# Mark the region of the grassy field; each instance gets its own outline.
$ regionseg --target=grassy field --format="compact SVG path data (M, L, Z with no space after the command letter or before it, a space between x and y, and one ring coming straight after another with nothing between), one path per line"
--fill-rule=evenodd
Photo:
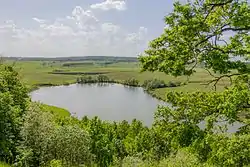
M138 63L132 62L128 63L124 62L109 64L104 65L100 63L79 63L75 65L71 66L67 66L63 65L67 62L54 61L52 62L46 61L19 61L14 64L15 68L20 74L21 80L29 86L29 88L34 88L39 86L68 84L75 83L76 79L80 75L67 75L67 73L78 72L92 73L94 72L99 73L103 73L114 80L121 81L131 78L138 79L141 85L145 80L157 78L166 81L164 82L175 81L186 82L188 78L184 76L175 78L175 77L164 74L165 73L157 72L152 73L150 72L145 72L141 73ZM212 79L212 78L205 69L198 68L196 74L190 77L189 84L174 88L163 88L154 90L152 93L156 96L164 99L165 95L167 91L197 91L209 91L213 90L213 86L204 85L204 83ZM228 84L228 80L224 80L217 85L217 90L221 90L224 86ZM7 64L12 64L14 63L8 60ZM53 74L53 72L57 72L57 74ZM65 74L60 74L61 71Z

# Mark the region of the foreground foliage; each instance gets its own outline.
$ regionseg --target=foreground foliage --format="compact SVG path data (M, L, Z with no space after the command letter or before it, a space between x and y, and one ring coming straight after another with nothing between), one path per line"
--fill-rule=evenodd
M248 103L250 98L249 83L249 78L246 76L237 79L231 87L222 92L201 93L201 92L185 94L175 92L168 94L167 99L172 105L172 107L160 107L156 113L154 124L150 128L144 126L142 122L134 120L130 123L126 121L118 122L110 122L102 121L97 117L90 119L85 117L80 120L71 116L59 116L57 112L48 112L49 107L42 107L38 104L30 103L25 97L23 100L27 107L20 118L21 122L13 122L13 127L18 126L18 139L14 145L3 145L16 151L11 162L7 156L2 158L3 161L9 162L17 166L79 166L84 164L88 166L111 166L120 165L129 166L137 164L137 166L172 166L176 165L195 166L244 166L250 164L249 152L250 153L249 117L246 117L249 113ZM232 132L230 136L220 121L227 122L229 126L230 123L240 122L245 125L236 132ZM16 103L1 103L1 113L6 114L10 111L15 112L9 109ZM8 142L8 134L1 130L2 137L0 142ZM13 96L3 96L1 101L8 100ZM203 128L198 127L200 122L206 122ZM5 126L10 125L4 122L0 122ZM11 76L15 74L14 70Z
M17 74L12 67L1 65L0 78L0 124L0 148L1 160L17 166L83 166L140 166L144 167L155 166L174 166L199 167L210 166L241 167L250 165L250 83L248 67L244 61L231 61L230 56L240 56L245 59L249 56L249 29L250 7L246 1L231 0L227 1L209 0L198 0L185 4L175 3L174 11L165 18L167 26L163 35L152 42L145 55L140 58L143 70L154 71L158 70L175 76L182 75L190 75L195 72L194 68L198 64L203 65L209 71L219 72L219 77L214 75L214 85L222 78L227 77L232 80L231 86L227 87L223 92L196 92L190 93L174 92L168 93L166 99L171 105L159 107L155 114L155 119L152 127L145 127L141 121L133 120L130 124L126 121L118 122L111 122L101 121L98 117L90 118L86 117L79 119L66 115L62 116L55 112L48 111L50 107L42 107L38 104L30 103L26 89L20 82ZM219 43L223 40L224 32L233 31L231 38L225 44ZM228 126L237 123L242 125L235 131L228 132ZM108 79L99 75L98 79L103 81ZM229 73L233 69L237 73ZM131 80L133 84L138 82Z
M9 162L13 162L17 153L17 146L20 140L20 128L22 124L22 117L26 110L28 105L28 101L27 100L28 96L27 91L19 80L17 72L14 71L12 67L6 66L0 66L0 160L8 160Z

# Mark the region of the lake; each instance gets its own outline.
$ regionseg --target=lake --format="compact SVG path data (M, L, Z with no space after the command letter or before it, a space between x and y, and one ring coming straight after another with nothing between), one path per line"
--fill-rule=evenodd
M142 121L144 125L151 126L153 122L154 113L157 109L157 105L165 105L167 104L151 96L144 91L143 88L135 87L127 87L123 85L119 84L71 84L73 85L65 86L43 87L31 93L31 99L34 101L39 101L46 104L56 106L67 109L72 114L80 118L86 115L91 118L97 115L100 119L110 121L119 121L126 120L130 122L135 119ZM228 132L235 132L243 125L239 123L235 123L229 126ZM204 122L199 123L199 127L203 129L205 126Z
M115 121L119 121L126 120L130 122L135 118L142 121L146 125L150 126L153 121L154 113L156 110L158 105L164 105L164 102L154 98L145 92L142 88L134 87L128 87L118 84L75 84L67 86L43 87L31 93L31 97L33 101L39 101L46 104L51 105L57 106L66 109L76 116L80 118L86 115L91 118L98 116L101 120Z

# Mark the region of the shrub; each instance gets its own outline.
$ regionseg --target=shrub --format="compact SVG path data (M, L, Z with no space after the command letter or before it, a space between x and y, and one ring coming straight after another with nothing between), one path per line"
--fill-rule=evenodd
M99 75L96 77L97 76L92 77L94 76L89 76L83 75L85 76L79 77L77 79L77 83L84 83L82 84L87 83L106 83L115 82L107 76L105 75Z
M162 167L201 167L202 165L199 161L199 159L195 155L184 149L181 149L183 150L179 150L175 155L173 155L166 159L161 161L160 162L157 166Z
M250 144L249 146L250 140L250 134L245 135L238 136L236 135L229 137L225 135L212 135L208 137L208 140L210 144L212 150L209 158L208 161L212 164L220 166L231 167L246 166L250 164Z
M100 82L110 82L110 80L108 76L104 75L98 75L97 77L97 81Z
M181 82L177 81L176 82L170 81L169 81L166 87L176 87L181 86Z
M126 167L151 167L151 166L148 162L144 161L140 158L135 156L133 157L130 156L126 157L122 160L116 161L113 166L116 167L121 167L119 166Z
M47 112L42 112L39 107L40 106L35 105L34 104L26 114L24 118L24 122L21 133L24 140L23 142L22 153L21 157L19 157L19 166L25 165L23 164L28 164L28 166L33 166L40 165L45 163L50 159L54 159L50 157L49 156L48 152L49 154L48 145L50 136L54 133L55 129L55 127L53 124L53 119L52 114L51 114Z
M154 79L150 79L152 80L145 80L142 86L147 90L152 90L153 89L166 87L166 85L164 81L162 80Z
M51 160L49 166L50 167L63 167L62 162L63 161L57 160Z
M52 114L48 112L44 112L40 110L38 106L34 105L27 113L25 117L25 121L22 130L22 136L24 140L22 150L22 157L19 158L18 166L26 166L23 164L28 164L29 167L36 166L49 165L52 160L58 160L62 161L63 165L66 164L72 166L82 164L89 164L91 160L90 145L90 138L88 134L77 126L61 126L57 127L54 122L54 119Z
M131 78L126 80L125 80L123 84L129 86L139 86L139 81L133 78Z
M77 83L96 83L97 82L96 78L95 78L91 76L87 76L85 75L79 78L77 78Z
M55 159L61 160L63 164L71 165L71 166L83 164L86 165L86 164L90 164L92 159L92 156L90 152L90 138L88 134L77 126L60 126L60 127L56 129L54 133L52 134L49 147L51 151L49 151L49 154Z

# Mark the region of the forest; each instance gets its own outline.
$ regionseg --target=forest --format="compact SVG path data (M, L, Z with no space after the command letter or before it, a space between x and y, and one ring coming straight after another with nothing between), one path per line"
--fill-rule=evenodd
M186 76L188 81L195 74L198 67L202 66L212 78L207 84L214 86L214 91L199 91L193 92L171 91L166 92L166 102L172 105L159 107L155 113L153 125L147 128L142 122L135 119L130 123L125 120L121 122L111 122L100 120L97 116L91 119L86 116L80 119L72 116L64 110L30 101L28 86L20 80L19 74L12 65L1 63L0 68L0 166L6 167L10 166L25 167L63 167L94 166L107 167L112 166L117 167L214 167L245 167L250 166L250 80L249 76L250 68L247 62L250 57L250 6L247 0L195 0L185 4L175 2L173 11L164 18L166 26L162 35L150 42L148 47L143 54L139 56L140 67L142 71L161 72L175 77ZM233 133L228 133L228 126L239 122L242 126ZM222 90L217 91L220 81L226 78L231 83ZM199 127L199 123L205 123L204 129ZM235 61L234 57L241 57Z

